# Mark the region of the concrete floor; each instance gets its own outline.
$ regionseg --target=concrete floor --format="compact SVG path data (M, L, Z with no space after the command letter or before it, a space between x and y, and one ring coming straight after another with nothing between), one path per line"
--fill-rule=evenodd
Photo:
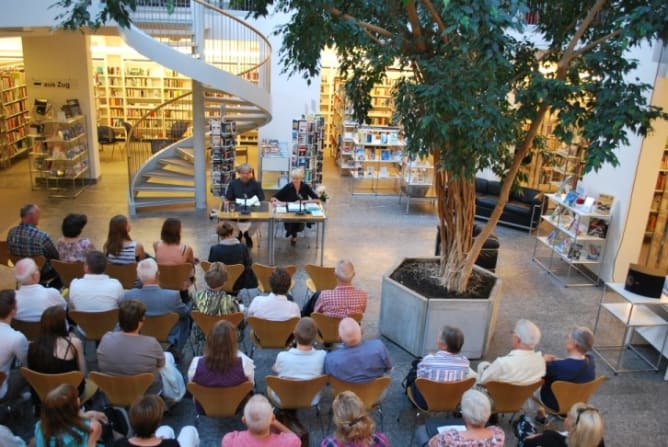
M340 178L332 160L326 159L325 183L332 198L327 205L328 218L324 264L333 265L339 258L350 258L356 266L355 284L369 292L370 301L363 323L365 337L378 337L380 277L403 257L422 256L433 253L435 219L431 202L413 202L408 213L396 197L351 197L349 178ZM498 273L503 282L502 300L495 334L486 358L492 360L510 349L510 334L516 318L529 318L538 324L544 334L538 349L563 356L563 341L568 329L576 325L593 326L601 293L601 288L564 288L531 261L535 238L525 232L499 226L497 230L501 245ZM18 220L18 210L23 203L36 202L42 207L41 227L57 239L62 218L69 212L86 213L90 222L83 232L99 246L104 242L109 218L116 214L127 214L125 164L117 158L112 162L104 160L101 181L83 192L77 199L49 199L44 191L30 191L27 164L21 161L0 173L0 204L5 211L0 217L0 229L7 228ZM608 376L610 380L603 384L591 401L603 411L607 446L664 446L668 435L668 386L663 380L665 359L660 373L638 373L615 376L603 362L597 359L598 373ZM181 218L184 224L183 238L204 259L208 253L208 247L216 241L215 222L209 220L207 211L170 210L157 212L143 212L132 220L132 237L148 247L158 238L162 221L167 215ZM384 429L395 446L408 446L416 421L412 410L399 385L411 365L412 356L385 339L395 365L392 375L393 381L383 404ZM278 264L296 264L300 269L307 263L316 263L320 258L314 249L314 233L299 239L297 247L291 247L281 233L276 242L276 259ZM203 418L198 421L203 446L217 446L225 432L240 427L240 421L222 421ZM269 373L277 351L258 351L255 356L257 392L265 391L264 378ZM185 401L173 408L164 421L176 427L195 422L192 404ZM311 430L311 446L317 446L322 436L318 418L312 410L300 415ZM15 417L3 422L24 437L29 436L32 430L31 419ZM252 251L253 260L267 263L266 228L260 242ZM304 298L304 276L301 270L296 278L297 286L294 295L300 303ZM506 417L499 423L507 432L506 446L516 445ZM321 415L326 424L332 396L325 396ZM620 337L621 328L615 327L605 332ZM218 202L211 197L208 208L217 206Z

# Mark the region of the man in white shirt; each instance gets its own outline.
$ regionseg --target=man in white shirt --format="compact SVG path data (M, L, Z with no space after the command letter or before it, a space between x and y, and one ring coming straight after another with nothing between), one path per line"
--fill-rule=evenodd
M14 290L0 290L0 370L6 374L7 378L0 387L0 404L10 402L16 399L27 384L20 374L18 370L10 370L15 358L24 365L26 364L27 353L28 349L28 342L25 336L21 332L14 330L11 326L11 321L15 317L17 310L17 304Z
M281 352L277 356L276 361L272 368L275 373L280 377L295 379L310 379L323 373L323 367L326 354L325 350L318 350L313 348L313 343L317 337L318 331L316 324L310 317L304 317L297 324L293 333L298 347Z
M39 322L42 314L45 309L52 306L59 305L66 309L67 303L56 289L42 286L39 282L40 280L40 271L35 261L31 258L24 258L18 261L14 269L14 274L16 279L20 286L16 292L17 312L15 319L30 322Z
M300 317L301 313L298 305L286 298L291 284L291 278L289 273L283 268L276 268L270 278L270 286L272 291L269 295L263 296L256 296L251 303L248 310L248 315L272 321L284 321L294 317Z
M69 295L70 303L76 310L88 312L101 312L118 308L120 302L124 296L124 290L120 282L116 278L111 278L104 273L107 261L105 255L99 251L92 251L87 254L84 269L85 273L83 278L72 280L70 287Z
M498 357L493 363L481 362L478 366L478 383L483 385L491 380L519 385L527 385L538 381L545 375L546 369L545 362L541 353L534 350L540 340L541 333L538 327L532 322L526 319L522 319L517 321L512 334L512 349L506 356Z

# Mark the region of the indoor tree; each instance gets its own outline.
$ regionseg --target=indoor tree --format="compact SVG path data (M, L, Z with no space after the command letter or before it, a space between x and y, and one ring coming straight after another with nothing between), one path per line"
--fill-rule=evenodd
M555 137L568 144L573 138L573 128L588 144L585 172L607 163L618 164L614 151L626 143L629 132L646 135L654 119L667 116L647 103L646 94L651 86L628 80L626 75L638 65L626 56L629 49L647 40L652 41L668 36L668 4L663 0L548 0L254 0L247 2L256 18L276 11L290 14L289 21L275 31L284 38L280 56L285 71L311 79L319 75L321 50L332 46L339 56L341 73L357 120L363 122L370 108L370 90L383 79L388 68L400 68L411 74L398 82L394 92L397 123L402 124L407 138L406 151L413 156L433 155L436 168L434 183L442 242L441 267L442 284L453 292L466 292L479 251L498 221L526 156L541 145L538 132L548 113L558 115ZM488 167L503 179L497 207L475 241L472 237L475 206L475 174ZM102 3L101 18L114 17L118 5L135 6L135 0L109 0ZM92 24L65 13L65 23L69 28ZM81 0L60 0L61 7L86 2ZM537 25L527 28L526 18L537 19Z

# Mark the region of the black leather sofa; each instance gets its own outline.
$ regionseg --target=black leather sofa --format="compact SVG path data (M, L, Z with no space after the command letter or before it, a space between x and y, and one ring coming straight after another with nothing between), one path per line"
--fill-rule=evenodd
M538 225L543 205L543 196L541 192L531 188L521 187L516 190L512 190L508 201L505 206L499 222L500 224L532 230ZM497 203L501 185L500 181L489 180L481 178L476 178L476 204L475 217L485 220L488 219Z
M491 271L494 272L497 264L498 256L498 252L500 245L496 235L492 234L487 238L479 255L474 264ZM439 229L437 225L436 238L435 255L439 257L441 250L441 238ZM481 229L478 225L474 225L473 232L474 239L480 233Z

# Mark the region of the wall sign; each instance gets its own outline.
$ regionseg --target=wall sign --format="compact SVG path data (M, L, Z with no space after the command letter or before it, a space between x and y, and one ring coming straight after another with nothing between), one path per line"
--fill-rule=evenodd
M51 88L66 89L70 89L73 87L71 79L62 79L58 80L50 79L36 79L32 78L32 84L34 87Z

